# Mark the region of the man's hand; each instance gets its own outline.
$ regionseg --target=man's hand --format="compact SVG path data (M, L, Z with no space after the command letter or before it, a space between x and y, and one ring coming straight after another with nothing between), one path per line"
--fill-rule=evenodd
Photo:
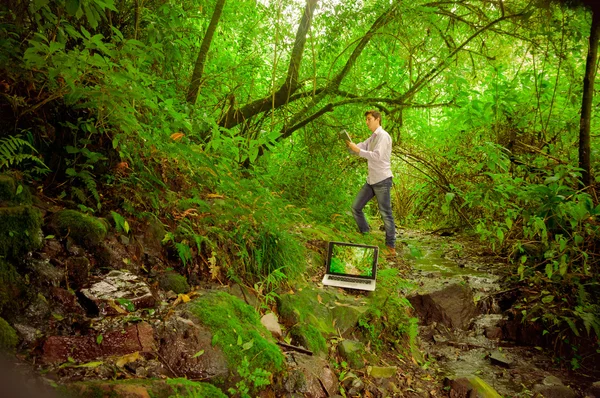
M355 144L349 141L346 141L346 144L349 149L354 152L358 154L360 152L360 148Z

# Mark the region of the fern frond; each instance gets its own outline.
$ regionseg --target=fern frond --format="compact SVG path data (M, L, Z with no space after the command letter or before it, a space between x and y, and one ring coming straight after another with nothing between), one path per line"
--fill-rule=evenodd
M24 150L29 150L35 153L38 151L28 142L22 139L18 136L8 136L10 137L0 139L0 170L20 165L21 163L29 161L41 167L42 168L33 168L37 173L42 174L46 173L50 170L44 163L43 161L31 154L23 153Z

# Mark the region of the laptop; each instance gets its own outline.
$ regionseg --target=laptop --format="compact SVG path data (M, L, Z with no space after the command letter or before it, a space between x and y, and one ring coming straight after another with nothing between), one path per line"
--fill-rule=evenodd
M345 288L374 291L376 286L376 277L379 247L375 246L357 244L341 242L329 242L328 249L328 254L326 264L326 273L322 281L323 285Z

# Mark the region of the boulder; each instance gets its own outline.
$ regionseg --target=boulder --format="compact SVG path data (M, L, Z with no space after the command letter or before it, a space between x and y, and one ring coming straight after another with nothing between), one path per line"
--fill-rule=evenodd
M201 324L194 318L183 312L174 315L164 321L157 329L159 345L159 353L170 369L178 375L193 379L227 378L229 374L229 368L226 357L221 349L213 344L213 335L210 330Z
M350 368L355 369L360 369L364 368L365 364L363 357L365 352L365 348L364 344L356 341L348 340L343 340L338 346L338 352L341 358L347 362Z
M70 358L78 362L86 363L101 358L112 356L121 356L137 352L154 352L156 349L156 345L152 326L145 322L114 330L96 335L76 336L51 336L46 339L43 346L43 362L48 363L60 363L68 361ZM102 334L102 339L97 338Z
M124 313L125 310L130 312L142 308L149 308L154 307L156 301L150 289L146 283L135 275L126 271L113 270L106 275L98 282L92 285L90 288L80 290L81 294L93 305L100 315L116 315L120 313Z
M339 384L336 375L329 367L327 360L318 357L305 355L298 353L291 353L288 362L288 373L282 383L284 389L286 394L279 394L276 396L297 396L304 396L316 398L323 398L332 396L339 391Z
M277 339L281 338L283 334L282 330L277 317L274 313L270 312L261 317L261 322L270 333Z
M585 396L587 397L600 398L600 381L594 383L589 387L585 390Z
M23 206L0 207L0 225L3 225L0 229L0 257L5 257L20 258L23 254L42 247L42 234L41 230L42 220L42 213L37 209L28 205Z
M69 286L72 288L81 288L89 282L90 276L91 264L88 258L83 256L73 256L68 258L65 263L66 267L67 278L69 282Z
M64 237L69 237L77 243L87 247L93 247L101 243L106 236L108 227L106 222L95 217L75 210L63 210L54 214L52 218L51 225L57 233Z
M450 328L463 329L467 329L473 317L477 316L477 310L475 305L471 288L465 285L456 283L443 287L439 290L427 292L418 292L407 297L418 315L422 324L428 325L434 322L441 323Z
M172 271L164 273L158 277L158 281L159 287L163 290L168 291L172 291L177 294L186 293L191 290L187 280L184 276Z

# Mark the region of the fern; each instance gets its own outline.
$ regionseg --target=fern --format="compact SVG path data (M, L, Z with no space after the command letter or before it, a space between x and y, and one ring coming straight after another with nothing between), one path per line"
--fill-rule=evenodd
M24 150L30 150L35 153L37 153L36 149L28 142L20 138L20 136L10 136L6 138L0 139L0 170L20 165L21 163L29 161L40 167L34 167L32 170L38 174L44 174L49 172L49 168L45 165L43 161L31 154L23 153Z
M97 208L100 210L101 206L99 193L97 189L97 185L93 174L86 170L83 170L79 172L72 168L68 168L65 173L71 178L80 180L84 184L88 191L93 197L96 201ZM80 200L84 204L87 200L87 199L80 188L72 187L71 189L73 196Z

